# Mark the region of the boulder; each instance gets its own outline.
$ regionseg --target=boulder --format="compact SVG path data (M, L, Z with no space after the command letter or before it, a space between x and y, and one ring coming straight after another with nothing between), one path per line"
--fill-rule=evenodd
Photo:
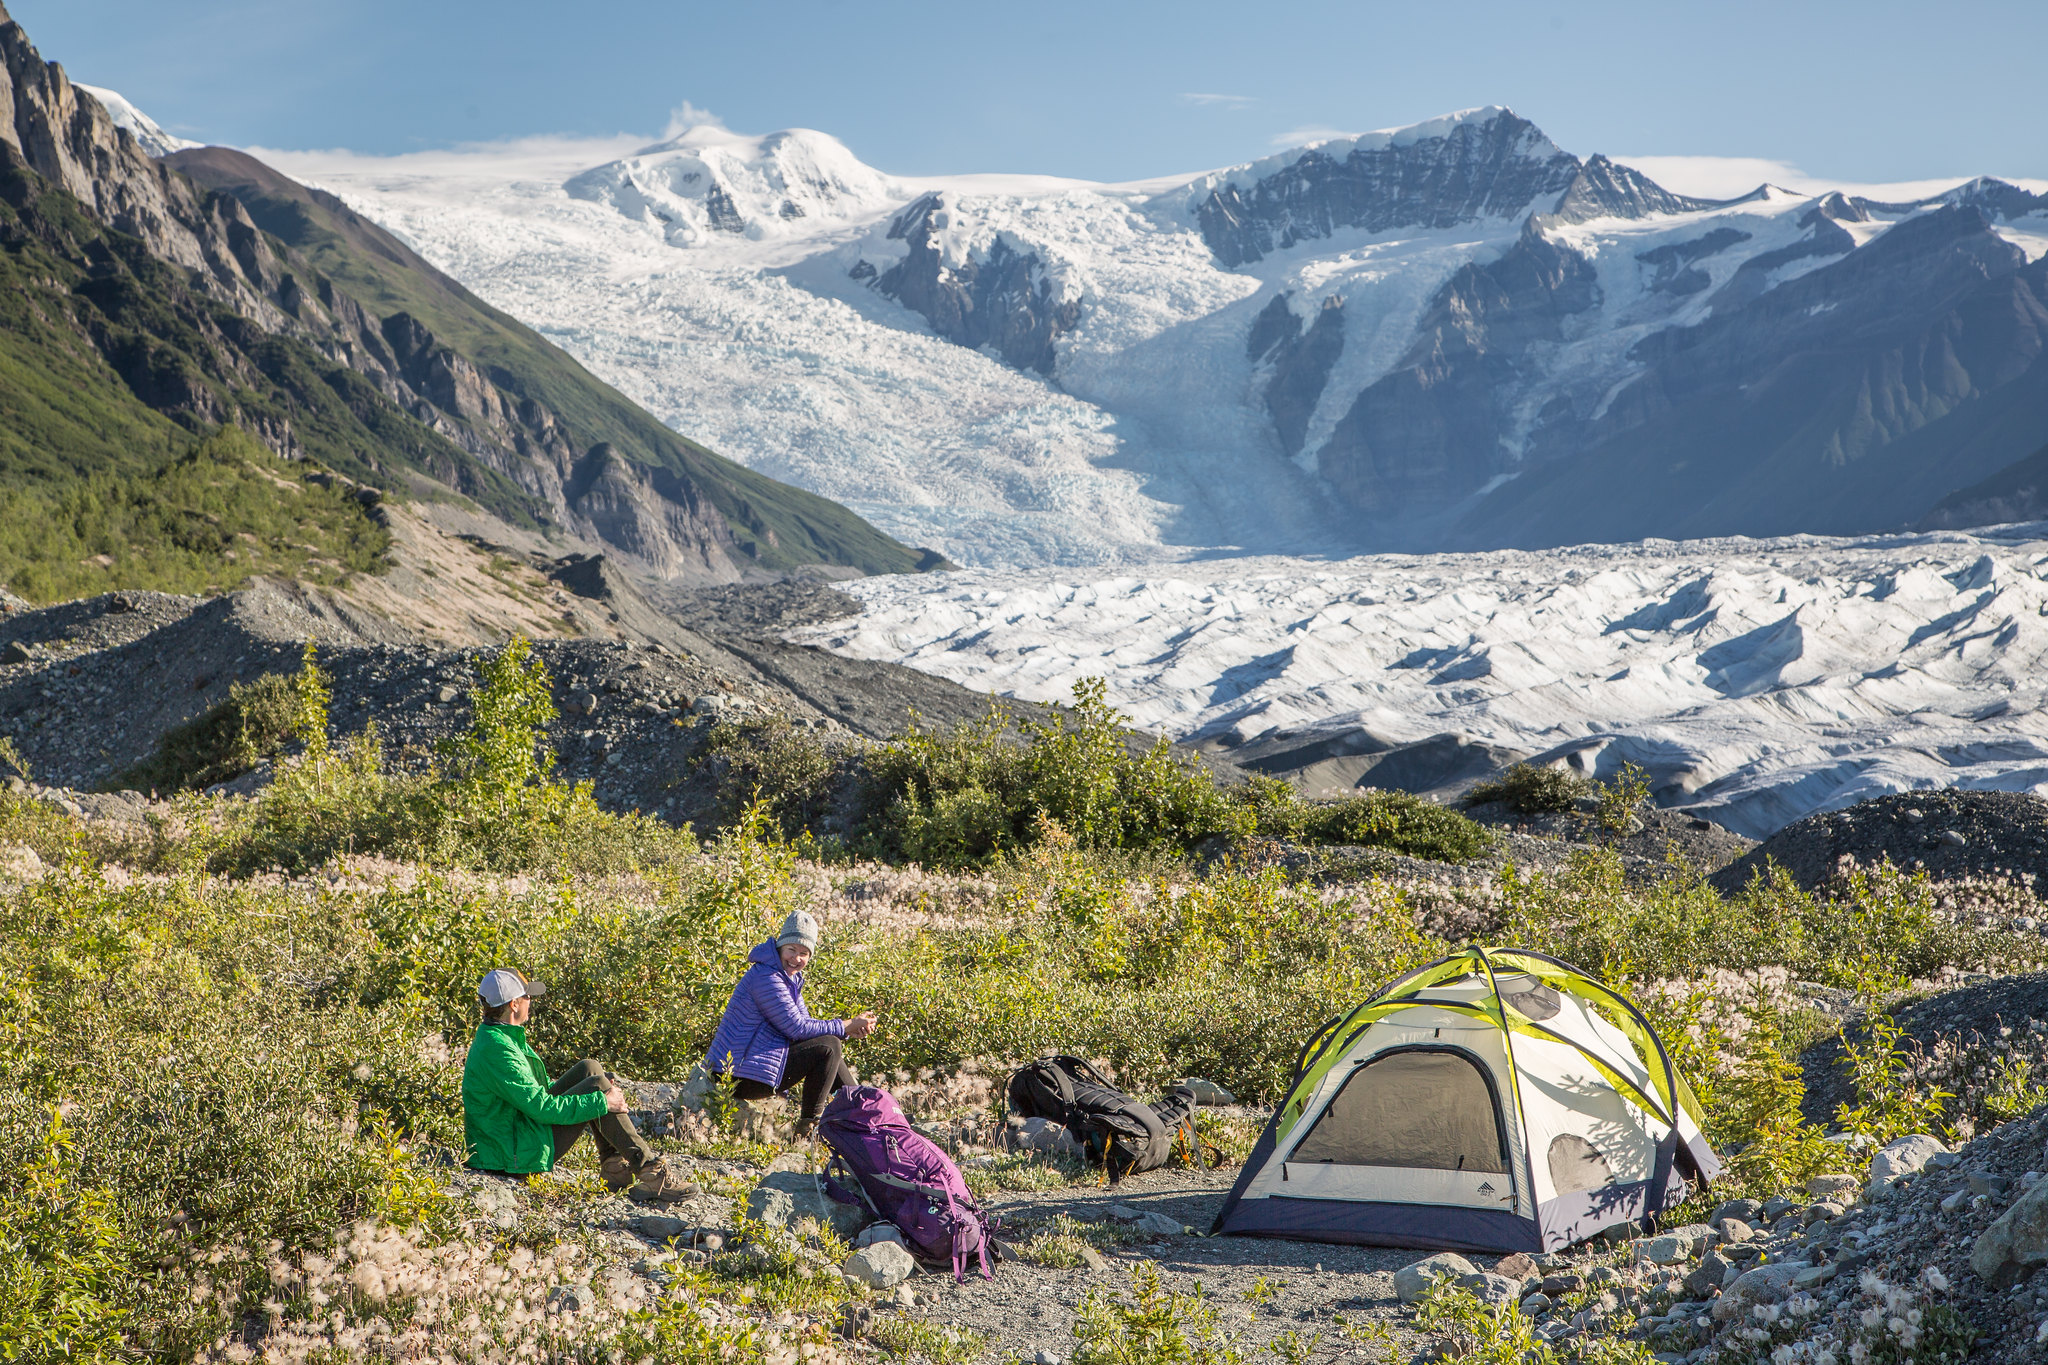
M1816 1201L1825 1201L1846 1204L1853 1202L1863 1187L1863 1182L1851 1174L1825 1174L1813 1177L1807 1184L1806 1193Z
M813 1173L780 1171L767 1174L747 1197L746 1216L767 1225L796 1230L807 1220L843 1239L850 1240L870 1221L865 1208L857 1204L841 1204L825 1193L822 1179Z
M596 1302L592 1286L584 1283L570 1283L555 1286L549 1290L544 1303L544 1311L555 1314L574 1314L587 1310Z
M1044 1118L1035 1117L1011 1120L1004 1132L1003 1145L1011 1151L1030 1152L1052 1155L1081 1155L1082 1146L1063 1125Z
M1871 1159L1866 1195L1882 1193L1900 1180L1920 1172L1936 1156L1947 1152L1947 1147L1936 1137L1926 1134L1915 1134L1897 1139L1880 1149Z
M1519 1310L1524 1317L1537 1317L1550 1310L1553 1304L1553 1299L1539 1291L1530 1294L1520 1301Z
M1697 1300L1707 1299L1728 1283L1732 1267L1731 1263L1720 1256L1710 1252L1685 1276L1684 1287L1687 1297Z
M1406 1305L1418 1302L1439 1276L1447 1275L1459 1280L1477 1273L1476 1268L1464 1257L1455 1253L1440 1253L1403 1267L1395 1272L1394 1285L1398 1300Z
M1718 1206L1708 1215L1707 1222L1711 1225L1715 1225L1730 1217L1754 1225L1762 1215L1762 1202L1747 1198L1730 1200Z
M1755 1235L1754 1229L1747 1222L1734 1218L1726 1218L1715 1224L1715 1228L1724 1242L1732 1244L1749 1242Z
M900 1284L916 1271L916 1264L912 1255L900 1242L881 1240L855 1252L841 1263L840 1269L850 1282L875 1289L890 1289Z
M1182 1078L1176 1085L1187 1088L1193 1093L1197 1104L1205 1106L1223 1106L1236 1104L1236 1098L1233 1093L1215 1082L1200 1078Z
M1638 1260L1655 1265L1674 1265L1693 1259L1714 1242L1717 1236L1714 1229L1703 1224L1691 1224L1678 1227L1656 1237L1643 1240L1637 1244Z
M1187 1226L1164 1214L1149 1210L1140 1210L1125 1204L1112 1205L1108 1212L1112 1219L1131 1226L1138 1231L1165 1236L1178 1236L1187 1233Z
M1519 1281L1524 1280L1536 1274L1538 1269L1535 1261L1527 1254L1517 1252L1502 1258L1492 1269L1492 1273Z
M1971 1267L1980 1278L1993 1285L2001 1286L2017 1278L2027 1268L2048 1262L2048 1181L2037 1183L1977 1238L1971 1253Z
M1481 1302L1490 1306L1516 1303L1520 1296L1520 1282L1501 1275L1484 1272L1476 1272L1460 1277L1459 1284Z
M903 1242L902 1234L894 1224L885 1221L875 1223L861 1232L854 1242L856 1249L863 1249L883 1241Z
M1746 1314L1757 1304L1781 1302L1801 1271L1809 1268L1803 1264L1791 1262L1770 1262L1744 1272L1725 1288L1720 1298L1715 1300L1711 1311L1715 1322L1725 1322Z

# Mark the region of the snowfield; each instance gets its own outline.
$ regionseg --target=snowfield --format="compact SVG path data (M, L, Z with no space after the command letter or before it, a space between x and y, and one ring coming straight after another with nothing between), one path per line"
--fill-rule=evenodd
M529 323L676 429L754 468L842 502L894 536L972 565L1138 563L1213 553L1337 554L1430 542L1431 528L1393 508L1373 522L1338 508L1319 479L1319 454L1363 390L1403 364L1442 285L1460 270L1499 260L1555 195L1442 227L1336 228L1227 269L1206 245L1196 218L1212 188L1251 186L1318 151L1417 145L1508 113L1487 107L1402 129L1323 142L1213 173L1115 185L1038 176L897 177L875 170L827 133L798 129L753 137L699 124L645 146L535 142L384 158L255 149L285 173L334 191L496 305ZM1878 211L1818 253L1792 249L1814 231L1819 197L1770 187L1740 202L1699 210L1548 224L1544 230L1594 264L1599 305L1565 320L1562 338L1520 351L1503 397L1514 413L1500 444L1511 463L1524 457L1544 411L1563 397L1597 410L1643 368L1633 349L1650 334L1699 322L1748 261L1784 258L1760 282L1771 287L1826 264L1929 206ZM927 193L943 196L942 260L951 271L1003 249L1023 257L1079 319L1052 342L1058 361L1049 378L939 336L876 284L910 249L892 230L904 208ZM1254 318L1279 297L1305 322L1342 303L1342 345L1294 446L1284 443L1266 403L1273 362L1246 353ZM1998 230L2036 257L2048 241L2048 215L2002 222ZM1519 152L1536 164L1563 153L1531 128Z
M865 614L794 636L858 658L902 663L984 691L1034 700L1064 700L1076 679L1105 676L1115 702L1145 728L1227 749L1272 734L1362 732L1383 747L1450 733L1610 775L1626 760L1648 769L1660 804L1687 806L1757 838L1802 815L1886 792L1933 786L2048 792L2048 522L1981 533L1839 539L1728 540L1441 556L1379 556L1328 561L1267 558L1091 572L987 570L847 582Z

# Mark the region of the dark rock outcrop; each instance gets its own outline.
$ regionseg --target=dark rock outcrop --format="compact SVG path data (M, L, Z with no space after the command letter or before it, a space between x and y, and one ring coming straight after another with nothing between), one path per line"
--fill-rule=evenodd
M1943 497L1917 524L1917 530L1963 529L2048 518L2048 445L1996 473L1989 478Z
M938 335L963 346L991 351L1015 368L1051 375L1057 359L1056 340L1080 321L1080 301L1063 297L1049 277L1044 260L1037 253L1019 250L1000 234L984 251L949 265L938 240L953 212L942 193L930 193L913 202L893 220L887 237L907 243L908 256L877 278L873 287L924 317Z
M1255 319L1247 344L1248 359L1271 370L1265 385L1265 402L1284 449L1291 455L1301 451L1310 422L1331 370L1343 348L1343 298L1334 295L1324 300L1313 321L1305 328L1284 294L1277 296Z
M1595 307L1601 298L1593 266L1572 249L1548 238L1533 219L1510 250L1490 264L1464 266L1438 291L1403 362L1359 394L1318 454L1322 476L1350 505L1371 514L1411 513L1445 507L1514 466L1516 453L1507 446L1522 359L1533 344L1558 339L1565 317Z
M1714 296L1714 309L1702 323L1649 334L1631 353L1642 371L1597 411L1557 413L1533 431L1518 475L1461 519L1459 543L1534 547L1655 536L1678 538L1731 534L1852 533L1906 525L1957 487L1977 484L2037 450L2048 427L2048 258L2029 263L2020 249L1997 235L1982 208L1958 205L1921 214L1853 250L1838 220L1817 212L1800 244L1755 258ZM1842 255L1766 289L1768 270L1840 247Z
M1611 217L1636 219L1657 214L1692 212L1714 206L1715 201L1701 200L1672 193L1639 172L1596 154L1582 165L1558 201L1552 216L1565 223L1576 223Z
M1399 227L1448 227L1480 217L1516 215L1569 189L1581 170L1578 159L1555 148L1532 123L1506 110L1494 110L1487 118L1460 120L1440 136L1411 140L1362 139L1340 156L1313 147L1285 167L1246 186L1227 183L1216 186L1194 209L1200 232L1219 262L1231 268L1349 227L1375 233Z
M1923 870L1942 881L1968 878L2005 881L2028 887L2048 886L2048 800L2025 793L1942 789L1896 793L1806 817L1783 828L1739 861L1714 875L1715 886L1731 895L1772 863L1784 869L1800 887L1811 890L1824 886L1851 865L1870 868L1885 860L1903 871Z

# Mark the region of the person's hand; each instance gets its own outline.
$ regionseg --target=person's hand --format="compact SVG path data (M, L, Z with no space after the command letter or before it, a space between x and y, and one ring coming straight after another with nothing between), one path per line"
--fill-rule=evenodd
M606 1096L606 1114L611 1115L624 1114L627 1110L626 1098L621 1089L614 1087L601 1092Z
M846 1036L849 1041L858 1040L873 1032L877 1023L876 1014L872 1011L867 1011L846 1021Z

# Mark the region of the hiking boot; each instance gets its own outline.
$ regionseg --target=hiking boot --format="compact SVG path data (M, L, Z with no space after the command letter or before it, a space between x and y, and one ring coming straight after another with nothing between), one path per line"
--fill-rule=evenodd
M658 1158L643 1164L630 1195L638 1203L666 1203L679 1202L701 1193L699 1185L681 1180L670 1172L663 1161Z
M607 1189L615 1193L623 1192L635 1183L635 1177L630 1161L622 1156L614 1155L603 1160L600 1167L601 1177Z

